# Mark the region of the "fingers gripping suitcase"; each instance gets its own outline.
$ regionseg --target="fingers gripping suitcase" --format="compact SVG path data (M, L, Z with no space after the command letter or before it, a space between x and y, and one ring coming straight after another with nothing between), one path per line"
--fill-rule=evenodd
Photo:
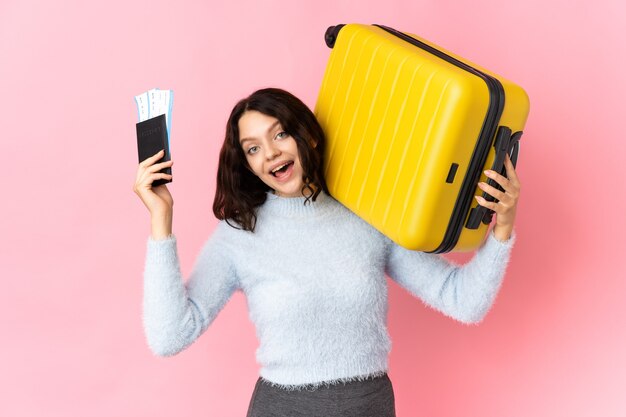
M478 204L473 195L481 195L489 201L495 200L476 185L482 180L502 191L499 185L484 174L484 170L491 169L506 176L504 161L507 152L515 166L519 150L519 140L529 112L529 97L519 86L424 39L380 25L346 24L327 28L326 41L331 50L314 111L327 137L324 159L325 176L331 195L355 213L398 244L408 249L437 253L474 250L481 245L491 222L493 212Z

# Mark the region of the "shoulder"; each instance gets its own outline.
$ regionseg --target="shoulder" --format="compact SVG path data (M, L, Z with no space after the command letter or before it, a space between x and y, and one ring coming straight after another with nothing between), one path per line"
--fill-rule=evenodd
M242 229L240 225L232 220L219 220L206 242L210 243L214 246L219 245L225 250L235 252L240 245L241 242L249 232Z
M374 226L358 215L350 209L337 201L337 210L336 212L341 222L356 239L362 239L370 243L375 243L380 249L388 246L391 241Z
M220 239L238 239L245 235L251 232L244 230L242 226L234 220L230 219L226 219L224 220L219 220L213 232L213 237Z

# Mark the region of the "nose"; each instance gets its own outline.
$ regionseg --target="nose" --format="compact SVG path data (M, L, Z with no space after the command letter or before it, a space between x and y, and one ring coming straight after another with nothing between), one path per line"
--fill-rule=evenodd
M280 155L280 150L275 146L273 142L269 142L271 143L269 145L265 147L266 151L266 156L267 160L271 160L275 158L276 156Z

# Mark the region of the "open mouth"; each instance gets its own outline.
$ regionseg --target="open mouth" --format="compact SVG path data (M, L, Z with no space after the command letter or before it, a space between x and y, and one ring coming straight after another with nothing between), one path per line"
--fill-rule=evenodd
M295 162L291 161L284 164L280 167L271 172L271 176L272 175L277 178L281 178L287 175L294 163Z

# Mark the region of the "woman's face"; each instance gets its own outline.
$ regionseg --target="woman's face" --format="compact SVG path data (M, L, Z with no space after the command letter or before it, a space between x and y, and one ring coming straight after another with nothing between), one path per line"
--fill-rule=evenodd
M284 131L278 119L254 110L247 110L240 118L238 123L240 136L240 143L249 165L254 174L275 191L277 195L284 197L301 197L303 184L303 170L301 166L296 142L294 138Z

